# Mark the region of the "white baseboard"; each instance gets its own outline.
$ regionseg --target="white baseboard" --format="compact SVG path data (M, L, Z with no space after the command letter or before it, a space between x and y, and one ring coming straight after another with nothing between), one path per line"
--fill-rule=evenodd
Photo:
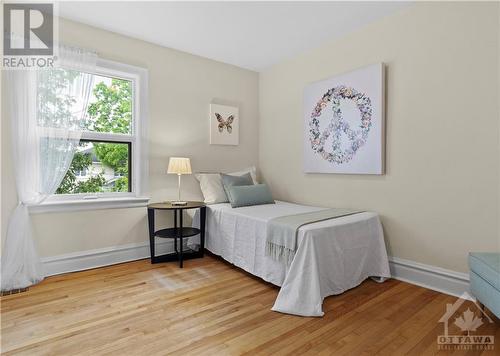
M389 257L392 278L399 280L440 292L454 296L460 296L465 292L470 293L469 288L469 275L467 274L441 268L395 257Z
M42 259L46 276L50 276L65 273L78 271L116 264L150 257L149 245L148 241L143 243L122 245L117 247L105 248L55 256ZM469 275L437 267L395 257L389 257L391 273L392 277L396 279L454 296L459 296L465 292L469 292ZM169 240L165 240L156 244L156 248L157 254L169 253L174 252L173 241Z
M113 247L91 250L75 253L54 256L41 259L44 269L45 275L49 276L101 267L131 261L148 258L150 257L149 242L129 244ZM161 242L157 242L155 246L155 254L158 255L174 252L173 240L166 240Z

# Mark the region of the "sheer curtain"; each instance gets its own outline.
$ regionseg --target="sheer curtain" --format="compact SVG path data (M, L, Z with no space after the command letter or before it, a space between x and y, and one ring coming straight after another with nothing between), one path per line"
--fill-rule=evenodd
M49 196L55 193L70 165L81 136L81 130L85 123L87 107L91 93L93 77L90 73L95 71L97 57L95 53L60 45L58 59L53 69L3 71L7 81L7 104L10 110L11 134L14 172L18 198L18 204L9 219L6 239L2 251L1 290L5 291L27 287L40 281L45 277L34 243L28 207L42 203Z

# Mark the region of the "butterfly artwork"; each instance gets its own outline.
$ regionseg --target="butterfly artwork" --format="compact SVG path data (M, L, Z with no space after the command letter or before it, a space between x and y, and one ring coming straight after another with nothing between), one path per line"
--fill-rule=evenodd
M221 134L224 130L225 127L230 135L232 132L232 124L234 120L234 115L229 115L225 121L220 113L215 113L215 115L219 124L218 125L218 129Z
M239 145L239 111L237 107L215 104L210 104L210 144L223 145Z

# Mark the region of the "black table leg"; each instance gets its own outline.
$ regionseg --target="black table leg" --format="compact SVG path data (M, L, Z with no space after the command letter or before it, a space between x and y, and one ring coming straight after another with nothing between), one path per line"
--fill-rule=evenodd
M155 232L154 228L155 224L155 210L153 209L148 209L148 224L149 228L150 246L150 253L151 263L154 263L155 251L155 245L154 236Z
M183 268L183 240L182 236L183 224L183 213L181 209L179 213L180 217L180 251L179 258L180 268Z
M204 255L205 232L206 210L206 207L201 207L200 210L200 254L202 258Z
M177 209L174 209L174 228L177 229ZM174 248L176 253L178 253L177 243L177 239L175 236L174 241Z

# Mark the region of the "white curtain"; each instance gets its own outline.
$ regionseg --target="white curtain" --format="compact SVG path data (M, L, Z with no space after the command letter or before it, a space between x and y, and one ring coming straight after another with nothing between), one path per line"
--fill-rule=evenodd
M60 46L58 57L54 69L22 70L3 71L7 81L7 104L10 110L11 132L14 172L18 198L18 204L10 217L5 243L2 250L1 273L1 290L5 291L27 287L40 281L44 278L43 270L35 247L28 206L42 203L49 196L55 193L70 166L75 150L78 145L86 118L87 107L91 93L93 76L89 74L95 71L97 57L95 53L73 48Z

